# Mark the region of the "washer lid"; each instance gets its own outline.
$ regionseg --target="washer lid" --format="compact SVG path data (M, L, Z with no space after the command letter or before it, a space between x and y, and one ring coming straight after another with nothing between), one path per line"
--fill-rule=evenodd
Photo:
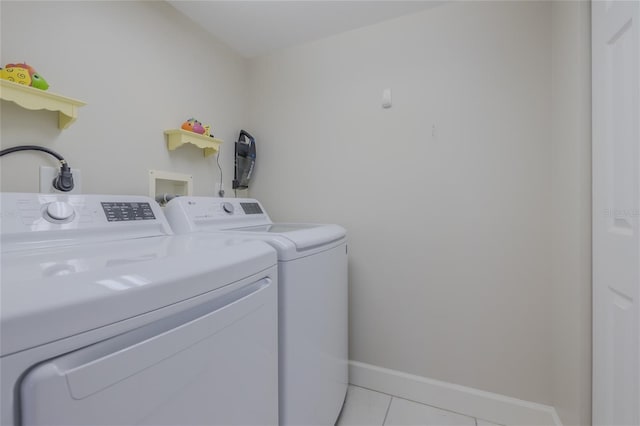
M279 233L283 233L308 229L320 227L325 225L311 224L283 223L278 223L274 224L270 224L262 225L240 228L233 228L230 230L237 230L249 232L258 232Z
M252 238L259 238L273 245L278 251L280 260L288 260L288 259L307 255L315 249L325 249L339 242L343 242L346 238L346 230L338 225L330 224L279 223L227 229L226 232L237 232L241 234L251 235Z
M111 324L179 302L220 288L274 266L278 260L271 246L258 241L245 242L225 236L192 236L186 235L143 238L125 241L88 245L3 253L1 261L0 344L2 356Z

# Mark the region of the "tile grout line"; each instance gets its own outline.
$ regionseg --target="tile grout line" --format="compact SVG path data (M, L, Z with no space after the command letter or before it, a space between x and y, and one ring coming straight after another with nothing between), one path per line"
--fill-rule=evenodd
M360 385L356 385L349 383L349 386L360 388L372 392L377 393L391 397L385 416L382 426L383 426L386 421L390 409L391 403L394 398L403 400L433 408L439 410L447 412L469 418L473 419L475 425L478 426L478 419L474 416L464 413L447 409L433 405L411 399L394 395L390 393L385 392ZM504 426L502 425L496 425L497 426Z
M366 387L357 385L350 384L350 386L354 386L374 392L389 396L391 397L408 401L418 404L427 406L436 409L448 412L462 416L474 419L476 422L476 426L477 426L477 422L475 417L469 414L464 413L444 408L434 405L422 402L412 399L395 395Z
M383 421L381 426L384 426L386 422L388 415L388 414L390 410L391 404L394 398L395 397L391 396Z
M350 382L349 386L351 386L367 390L373 392L385 395L392 397L396 397L399 398L398 396L385 392L374 389L368 387L357 385L351 384Z

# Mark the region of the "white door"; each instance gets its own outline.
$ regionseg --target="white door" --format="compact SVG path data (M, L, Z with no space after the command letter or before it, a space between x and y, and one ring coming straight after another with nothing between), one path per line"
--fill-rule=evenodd
M593 389L593 425L640 425L640 419L640 225L640 109L640 1L592 1L593 157Z

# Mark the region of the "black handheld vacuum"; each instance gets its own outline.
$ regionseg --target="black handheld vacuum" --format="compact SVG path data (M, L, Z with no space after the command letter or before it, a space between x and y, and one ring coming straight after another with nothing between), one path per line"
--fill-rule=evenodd
M232 183L232 189L247 189L249 184L256 160L256 147L255 138L250 134L244 130L241 130L237 141L234 148L235 156L234 162L235 166L234 173L234 179Z

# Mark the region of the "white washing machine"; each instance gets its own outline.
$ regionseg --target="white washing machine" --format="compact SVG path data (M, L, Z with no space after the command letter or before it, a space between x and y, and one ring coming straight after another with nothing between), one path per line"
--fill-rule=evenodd
M243 242L238 239L173 235L159 206L148 197L2 193L0 207L1 229L0 384L2 425L278 425L277 276L277 255L271 247L263 242Z
M251 199L192 197L179 197L170 201L165 208L165 213L174 232L185 233L221 232L245 240L259 240L269 242L278 252L279 295L280 421L282 425L334 425L341 409L348 384L348 300L346 232L342 227L335 225L273 223L258 201Z

